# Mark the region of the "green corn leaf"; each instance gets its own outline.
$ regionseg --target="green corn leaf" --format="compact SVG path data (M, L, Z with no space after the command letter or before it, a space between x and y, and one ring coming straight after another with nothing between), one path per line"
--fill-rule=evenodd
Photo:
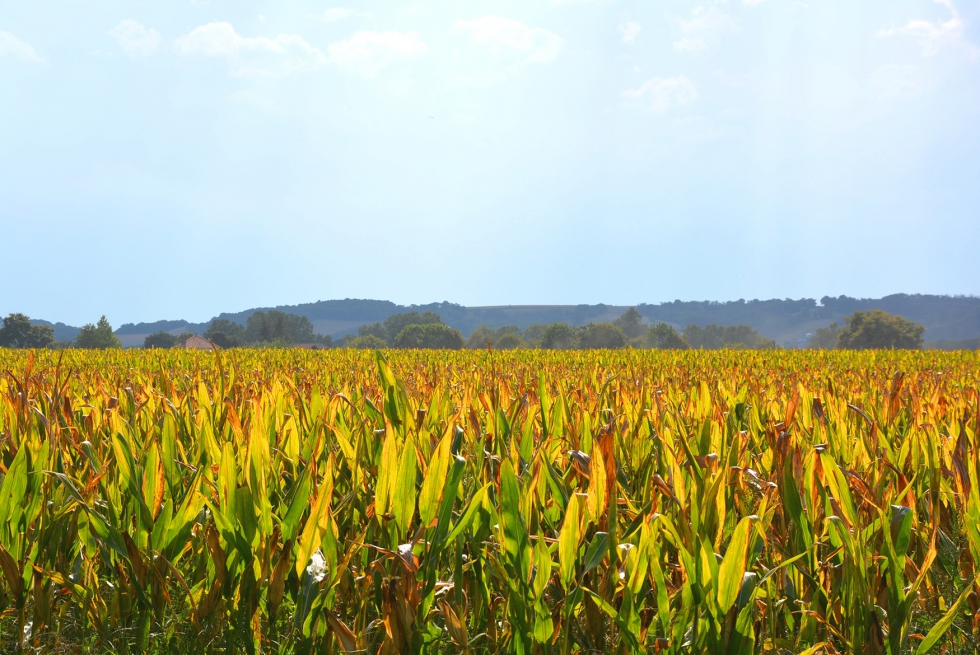
M733 633L729 635L726 651L727 655L752 655L755 651L755 645L756 639L753 621L755 614L753 605L749 603L741 607L738 613ZM750 594L754 596L754 586Z
M586 552L583 568L582 575L585 575L597 567L605 558L608 552L610 540L608 532L596 532Z
M115 461L122 485L131 493L140 495L141 491L136 479L135 472L134 458L128 442L118 432L112 435L112 446L115 456Z
M560 575L563 587L568 593L576 577L576 569L578 562L578 553L582 538L582 503L580 494L573 494L569 500L558 544L560 571Z
M475 492L459 520L447 537L446 541L450 542L454 541L471 525L487 496L491 483L488 483Z
M391 490L397 477L399 459L396 436L390 426L386 426L375 490L375 509L376 515L381 516L389 512L392 496Z
M741 587L746 568L747 553L752 517L745 517L738 523L720 566L718 576L718 603L722 612L726 613L736 601Z
M295 566L297 576L301 576L312 555L320 545L329 522L329 515L330 501L329 494L325 493L328 486L321 483L320 492L312 512L305 525L299 541Z
M500 505L499 510L505 550L508 562L520 585L527 585L530 566L530 550L526 531L521 517L520 502L520 491L512 463L509 459L505 459L501 467L500 478Z
M294 489L291 502L286 513L281 522L282 537L286 541L290 541L295 537L298 526L303 514L308 508L309 496L312 488L311 469L307 467L301 475Z
M436 448L430 461L419 495L418 501L421 524L428 527L432 525L436 518L440 503L446 484L446 476L449 466L451 454L450 449L452 438L451 432L447 432L442 438Z
M172 564L176 564L185 544L184 541L194 527L194 523L205 503L204 497L198 492L202 474L200 471L192 480L188 487L187 493L180 508L175 514L168 527L162 542L159 547L164 551L166 557Z
M910 508L893 504L891 508L890 533L896 553L902 557L906 556L911 538L911 534L913 519L913 515Z
M837 499L848 525L852 527L857 525L857 515L852 496L847 482L838 464L831 455L830 451L824 451L819 454L824 471L824 478L833 496Z
M552 565L552 558L547 545L543 537L539 536L534 547L534 560L535 572L532 587L536 603L541 603L547 585L551 577Z
M446 477L439 508L436 529L431 538L433 542L441 545L446 541L445 536L450 526L453 510L467 461L461 456L451 456L452 462Z
M236 541L243 557L246 561L250 561L252 557L252 545L257 542L258 523L255 511L254 500L251 489L247 486L242 486L236 490L236 496L235 507L236 513L235 517L237 525L236 534Z
M392 489L391 503L399 539L406 536L415 512L416 499L417 456L414 438L410 436L405 441L399 463L398 471Z
M223 447L219 471L218 487L219 495L219 506L218 511L228 520L235 516L235 505L237 481L236 454L231 442L226 442Z
M89 509L87 513L90 520L89 525L101 541L108 546L118 555L124 559L128 559L128 553L122 535L119 530L109 524L101 514L93 510Z
M980 572L966 585L958 598L944 615L929 631L926 636L915 651L916 655L924 655L933 649L953 623L961 614L962 608L970 596L977 581L980 577Z
M669 595L661 562L662 554L659 543L655 540L656 535L654 525L649 528L652 538L648 541L650 550L649 566L656 596L657 610L657 617L664 636L670 635L671 620L670 615ZM689 586L690 582L686 582L684 586Z

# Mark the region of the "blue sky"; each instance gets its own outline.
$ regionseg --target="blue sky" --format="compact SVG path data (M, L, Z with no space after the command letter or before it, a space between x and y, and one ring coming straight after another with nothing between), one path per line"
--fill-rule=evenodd
M5 271L0 310L79 324L106 314L114 324L164 318L206 319L219 312L350 296L414 303L448 300L468 305L611 303L836 295L877 296L894 292L978 294L980 218L980 3L955 0L512 1L326 2L0 2L0 251Z

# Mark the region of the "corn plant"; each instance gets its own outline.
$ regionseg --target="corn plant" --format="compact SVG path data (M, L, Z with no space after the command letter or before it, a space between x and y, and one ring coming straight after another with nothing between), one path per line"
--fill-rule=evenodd
M906 352L671 351L493 352L297 350L0 352L0 649L5 652L414 653L879 653L976 652L980 612L980 491L978 487L979 357L972 353Z

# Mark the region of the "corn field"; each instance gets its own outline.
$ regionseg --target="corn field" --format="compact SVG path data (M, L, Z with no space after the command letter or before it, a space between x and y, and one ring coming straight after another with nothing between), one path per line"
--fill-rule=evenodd
M506 352L229 350L218 353L178 351L0 351L0 651L56 653L657 653L975 653L980 625L979 355L929 352L650 351Z

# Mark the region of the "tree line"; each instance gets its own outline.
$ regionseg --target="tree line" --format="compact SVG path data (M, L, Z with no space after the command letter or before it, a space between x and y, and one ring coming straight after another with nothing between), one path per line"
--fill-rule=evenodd
M447 325L439 314L431 311L398 313L378 322L360 326L356 335L350 333L337 343L328 335L318 335L308 318L275 310L253 312L243 325L228 319L213 319L201 336L222 348L249 347L286 347L298 344L311 344L322 348L341 347L377 349L381 348L502 349L531 348L556 349L611 349L628 347L671 349L703 348L752 348L775 347L775 343L748 326L690 325L680 333L669 324L644 325L642 316L633 307L613 322L595 322L575 327L563 322L532 325L522 331L517 325L494 328L481 324L465 339L459 330ZM77 338L69 343L56 343L51 326L33 325L24 314L10 314L0 329L0 347L21 348L73 347L94 349L121 348L121 343L104 315L97 323L83 326ZM144 337L144 348L173 348L195 333L175 335L162 330Z
M104 314L97 323L84 325L72 342L59 342L55 340L53 327L45 325L33 325L27 315L20 313L12 313L3 319L3 323L0 329L0 347L9 348L58 348L71 347L87 349L121 348L122 345Z
M596 322L575 326L562 322L532 325L522 330L516 325L497 327L477 326L466 339L459 330L447 325L438 313L414 311L394 314L382 321L360 326L356 335L350 333L336 343L330 335L318 335L307 317L275 310L256 311L247 318L245 326L228 319L213 319L201 336L222 348L247 347L286 347L305 343L321 348L341 347L358 348L508 349L529 348L554 349L613 349L630 347L648 349L756 349L775 348L777 344L748 325L723 326L690 324L681 331L667 323L645 324L642 316L635 308L631 308L613 322ZM879 310L857 311L844 319L844 327L836 323L815 330L808 347L822 349L921 349L925 327L901 317ZM84 325L73 342L55 342L53 327L31 324L29 317L20 313L13 313L4 318L0 331L0 348L44 348L71 347L89 349L122 348L121 343L104 315L96 323ZM161 331L146 336L144 348L172 348L194 333L176 335Z
M300 344L309 344L329 348L334 344L330 335L319 335L314 332L314 327L307 317L275 310L253 312L247 319L245 326L228 319L213 319L201 336L222 348L245 347L285 347ZM147 336L144 341L144 348L170 348L184 341L191 333L176 335L161 331Z
M562 322L535 324L523 329L516 325L493 328L484 324L476 327L466 339L456 330L446 325L440 315L430 311L395 314L384 321L361 326L356 336L350 334L340 342L340 346L360 348L408 347L495 349L541 348L546 349L612 349L628 347L670 349L705 348L775 348L775 342L762 336L750 326L690 325L681 332L667 323L644 324L642 316L635 308L631 308L613 322L596 322L575 326Z

